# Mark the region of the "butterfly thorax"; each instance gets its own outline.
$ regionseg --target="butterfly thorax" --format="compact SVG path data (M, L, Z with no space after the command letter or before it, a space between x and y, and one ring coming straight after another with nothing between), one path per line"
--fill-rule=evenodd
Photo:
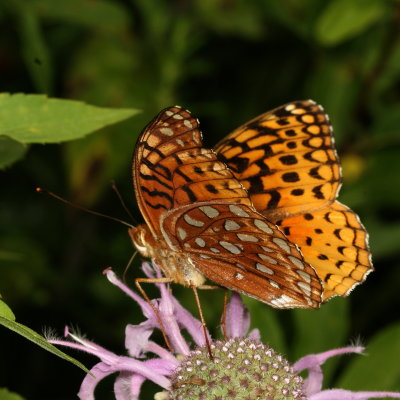
M170 280L188 287L197 287L203 285L205 281L204 275L195 267L191 257L187 254L180 251L171 250L164 241L156 240L151 233L147 225L143 224L128 230L131 239L135 247L143 257L150 258L160 267L166 277L172 279Z

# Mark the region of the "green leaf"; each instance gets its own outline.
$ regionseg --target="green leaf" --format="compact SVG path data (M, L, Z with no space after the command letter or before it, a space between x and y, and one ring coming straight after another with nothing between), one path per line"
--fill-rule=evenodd
M0 399L3 400L24 400L24 398L18 394L13 392L11 392L7 389L5 388L0 388Z
M310 77L306 87L306 92L308 96L322 105L329 116L334 127L335 141L339 146L345 134L352 131L350 124L352 120L352 111L358 98L360 85L360 80L355 78L353 73L347 61L344 57L340 58L329 56L320 58L318 63L318 67Z
M306 310L300 309L292 311L294 319L294 331L297 334L294 336L293 359L297 359L308 354L316 353L328 350L343 345L348 329L348 300L337 297L325 304L321 305L321 308L317 310ZM329 375L332 371L335 361L333 360L324 369L325 375Z
M81 363L63 352L56 347L46 341L46 339L42 336L28 327L21 324L15 321L0 316L0 324L13 331L17 333L41 347L48 351L65 360L70 362L80 368L87 373L91 372Z
M375 117L375 122L373 127L371 130L374 136L381 142L382 140L389 141L395 141L400 144L399 130L400 124L400 116L398 111L400 106L399 102L397 102L390 106L386 105ZM400 62L400 56L399 59Z
M377 75L375 84L373 88L373 96L376 96L376 100L380 105L381 101L381 97L384 91L394 89L400 77L400 72L399 68L400 60L400 41L390 35L390 40L393 40L393 44L391 49L385 49L384 56L382 57L387 57L387 60L385 60L384 71ZM385 101L382 105L386 108L389 104ZM377 47L379 48L374 51L378 51L382 52L382 47ZM396 20L394 23L397 26Z
M12 321L15 321L15 316L11 309L8 306L8 305L1 300L0 301L0 316Z
M195 2L195 11L198 16L209 29L214 29L218 32L224 34L229 33L239 37L259 38L262 34L266 24L263 24L262 15L259 8L255 3L244 0L237 0L233 2L227 7L223 0L200 0ZM224 17L220 18L222 14Z
M342 374L335 386L352 390L360 390L364 391L371 390L400 390L400 323L397 323L379 332L370 342L366 347L365 356L355 356Z
M40 22L29 2L23 1L15 0L16 9L19 26L19 32L21 41L22 51L26 66L30 73L38 92L51 94L53 83L53 69L51 57L48 51L46 42L41 30Z
M128 118L140 112L134 109L118 109L104 108L88 105L82 102L70 100L54 99L42 95L8 94L3 92L0 96L0 134L8 136L23 143L53 143L76 139L84 136L107 125L115 123Z
M119 4L111 1L97 0L95 2L86 0L71 0L65 1L43 0L30 0L32 6L38 14L46 18L56 19L65 22L82 25L96 30L100 30L112 33L124 31L129 28L129 11Z
M4 169L5 167L9 166L23 157L27 149L27 146L23 144L5 136L0 136L0 169Z
M398 207L400 200L400 186L393 183L398 181L399 154L396 146L392 146L373 153L370 155L368 160L369 166L364 175L369 178L359 184L357 188L359 193L359 197L365 202L365 199L368 198L368 204L380 207ZM375 189L379 187L379 191Z
M288 0L284 1L278 0L270 0L267 2L263 2L265 8L268 14L272 14L273 21L279 21L287 28L295 32L297 36L308 39L313 28L315 19L317 18L320 13L321 7L324 4L319 0L307 0L307 3L303 0Z
M325 45L336 45L361 33L367 29L372 25L381 19L385 12L387 7L386 1L380 0L334 0L329 3L318 19L316 25L316 39L321 43Z
M367 226L370 233L371 231L370 238L371 250L374 258L381 258L391 256L395 256L398 252L400 240L400 223L395 222L390 224L379 222L373 219L373 222L369 222Z

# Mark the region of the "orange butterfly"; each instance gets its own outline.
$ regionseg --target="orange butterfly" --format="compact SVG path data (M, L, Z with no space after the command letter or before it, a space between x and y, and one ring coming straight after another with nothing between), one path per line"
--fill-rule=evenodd
M169 280L191 287L203 286L206 277L217 284L250 296L278 308L317 308L322 301L334 294L347 294L348 290L336 290L346 283L348 288L363 280L372 267L368 258L363 271L361 257L368 253L366 232L351 211L335 201L340 175L337 157L332 145L331 129L321 108L311 101L292 103L265 114L235 131L217 146L218 155L213 151L203 147L199 123L189 112L177 106L165 109L144 129L137 142L133 164L133 178L136 197L146 223L129 230L133 243L143 256L153 258ZM332 157L331 161L314 152L316 148L327 157ZM295 150L289 142L295 143L299 148ZM329 250L328 241L336 252ZM329 178L324 167L331 171ZM342 247L337 246L337 241L342 241ZM321 179L317 186L314 179ZM324 233L318 235L317 228ZM319 145L313 139L322 141ZM274 224L279 224L283 232Z

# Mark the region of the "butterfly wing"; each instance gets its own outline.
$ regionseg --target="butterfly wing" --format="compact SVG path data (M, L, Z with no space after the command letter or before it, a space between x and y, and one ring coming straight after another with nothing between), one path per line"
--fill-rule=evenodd
M366 277L372 270L371 254L368 248L368 235L356 214L350 209L336 201L324 209L291 217L278 221L278 225L290 240L299 245L305 260L313 266L324 283L324 292L323 299L326 300L335 295L347 296L355 286L365 281Z
M299 245L305 260L315 268L318 275L324 282L324 301L335 295L346 295L358 284L364 281L369 272L373 270L368 244L368 235L356 214L336 200L340 188L341 176L340 164L335 150L331 124L323 108L311 100L290 103L261 115L236 130L216 146L216 150L231 169L235 176L248 190L256 209L272 221L276 221L290 241Z
M221 162L217 160L217 156L213 151L202 147L202 135L199 128L199 123L188 111L176 106L163 110L144 130L138 140L135 150L133 166L133 179L136 196L141 211L155 238L161 236L159 221L162 214L171 209L184 205L211 199L228 198L232 201L251 205L246 191L243 187L233 176L232 172Z
M277 227L248 205L216 201L209 201L185 206L169 211L163 215L160 222L161 230L166 241L172 249L190 254L191 261L206 277L218 284L255 298L277 308L318 308L321 301L322 285L313 268L305 262L296 245L287 240Z
M270 220L274 221L306 211L319 209L328 205L336 199L341 180L339 161L335 150L329 118L321 107L311 100L290 103L263 114L235 130L216 146L215 150L247 190L256 209L268 216Z
M139 138L134 157L134 186L140 209L156 241L176 253L189 254L191 263L208 278L219 284L254 297L280 308L299 307L318 307L321 301L322 285L314 270L303 259L296 246L289 242L276 226L270 223L260 214L255 211L247 192L225 164L219 160L213 151L202 147L202 139L198 122L189 112L177 106L162 111L145 129Z

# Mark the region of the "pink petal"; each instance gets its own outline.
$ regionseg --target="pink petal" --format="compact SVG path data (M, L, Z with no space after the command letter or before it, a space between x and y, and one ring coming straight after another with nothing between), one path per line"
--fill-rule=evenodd
M94 391L97 385L102 379L116 371L110 370L108 365L102 362L97 363L90 371L92 375L87 374L83 380L79 391L78 396L80 400L95 400Z
M146 351L157 355L162 359L163 359L167 361L176 367L181 363L175 358L173 354L172 354L166 349L165 349L156 343L152 341L149 341L147 346Z
M121 372L115 381L114 386L114 392L116 400L138 400L139 398L140 390L142 385L146 379L143 376L131 373Z
M256 341L261 341L261 335L259 329L255 328L249 332L248 337L253 340Z
M191 336L195 343L199 346L203 346L206 344L203 330L201 324L201 322L197 319L176 300L176 298L173 298L174 305L175 311L175 315L179 325L186 329Z
M309 397L308 400L367 400L373 398L383 398L387 397L396 398L400 398L400 393L392 392L354 392L342 389L333 389L329 390L325 390L321 392L315 394Z
M121 281L119 280L114 272L110 267L103 272L111 283L118 287L125 293L135 301L141 308L144 316L149 317L154 313L150 305L139 295L133 291L126 285Z
M361 353L366 348L359 346L350 346L348 347L331 350L324 352L315 354L311 354L301 358L296 362L293 366L295 372L299 372L303 370L317 365L321 365L328 359L334 356L347 353Z
M136 358L143 358L143 353L148 346L149 338L153 331L153 327L149 326L147 321L138 325L134 325L128 324L125 329L125 346L130 356Z
M308 377L304 381L303 386L303 390L306 395L309 396L321 391L323 380L323 375L322 370L320 366L329 358L338 355L348 353L360 353L365 349L362 347L347 347L327 351L321 353L308 355L300 359L293 365L293 369L296 373L308 368Z
M172 347L177 353L185 355L189 354L190 349L184 338L181 333L175 313L175 299L172 295L168 290L165 285L160 285L161 296L162 296L159 302L159 314L162 321L165 332L169 340Z
M250 318L249 313L247 309L244 305L239 294L235 292L233 292L230 300L227 306L226 313L226 330L228 338L240 338L246 336L250 326Z

